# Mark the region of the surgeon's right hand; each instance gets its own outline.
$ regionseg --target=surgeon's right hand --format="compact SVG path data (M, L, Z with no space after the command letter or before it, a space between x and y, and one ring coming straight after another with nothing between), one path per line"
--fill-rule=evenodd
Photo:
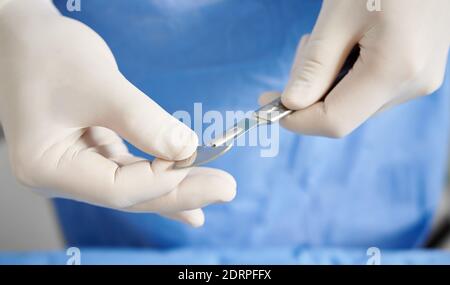
M231 201L235 195L236 183L230 175L220 170L201 168L174 170L170 161L185 159L195 151L198 142L195 133L170 115L124 78L119 71L112 53L102 39L93 31L83 24L60 15L50 0L12 0L0 10L0 119L3 126L14 173L21 182L50 196L68 198L106 207L135 212L153 212L197 226L203 225L204 217L201 208L211 203ZM129 153L121 138L122 137L140 149L159 158L152 162L136 157Z

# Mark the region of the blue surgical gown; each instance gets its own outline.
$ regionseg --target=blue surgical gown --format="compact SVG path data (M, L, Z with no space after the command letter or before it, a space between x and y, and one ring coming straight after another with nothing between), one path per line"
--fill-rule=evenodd
M230 172L237 179L238 193L234 202L207 207L205 227L196 229L150 214L131 214L65 200L56 200L56 208L69 246L142 247L162 248L193 247L273 248L287 246L316 246L404 248L419 246L424 242L444 187L448 146L449 114L449 81L447 77L441 89L431 96L412 101L372 118L348 137L339 140L298 135L281 129L278 157L262 158L258 147L238 147L210 165ZM133 0L97 0L81 1L81 12L68 12L65 0L54 0L63 14L82 21L101 35L112 49L121 70L130 81L170 112L185 110L192 114L194 102L202 102L203 111L254 110L260 92L270 90L283 90L298 41L302 35L311 31L320 8L320 0L201 0L181 1ZM144 155L131 146L133 153Z

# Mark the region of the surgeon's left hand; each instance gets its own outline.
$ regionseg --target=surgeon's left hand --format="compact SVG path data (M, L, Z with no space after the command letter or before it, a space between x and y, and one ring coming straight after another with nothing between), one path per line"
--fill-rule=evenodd
M173 161L187 159L195 150L199 142L195 133L167 112L130 82L120 71L113 54L104 40L94 31L82 23L62 16L49 0L13 0L0 9L0 120L3 127L12 168L19 181L47 196L66 198L123 211L155 213L196 226L203 225L204 219L203 208L211 204L226 202L235 198L236 184L232 176L221 170L210 168L173 169ZM141 150L156 157L153 161L140 158L129 152L122 138L127 140Z
M291 77L283 94L275 93L264 94L260 99L261 104L267 103L280 95L284 106L297 111L281 121L282 126L298 133L334 137L344 137L373 115L387 108L420 96L431 94L442 84L444 76L450 40L450 0L381 0L381 11L372 11L374 1L358 0L325 0L317 22L311 35L302 38L291 73ZM360 55L353 68L338 85L328 92L350 51L358 43L361 50Z

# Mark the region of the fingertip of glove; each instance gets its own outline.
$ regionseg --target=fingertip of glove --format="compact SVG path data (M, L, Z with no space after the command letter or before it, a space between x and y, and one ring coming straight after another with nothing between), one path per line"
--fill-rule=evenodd
M198 142L198 138L196 134L196 133L189 129L188 130L185 137L184 137L180 143L183 145L180 148L179 152L174 158L174 160L182 160L190 157L197 150Z
M194 183L197 188L201 186L202 191L206 191L207 196L210 203L222 203L231 201L236 197L236 192L237 184L233 176L225 171L219 169L203 167L196 167L191 169L189 175L190 179L184 182Z
M308 103L306 98L302 95L298 95L302 93L297 92L294 95L292 92L286 91L281 97L281 101L284 106L289 109L294 110L299 110L307 108L310 104Z
M224 186L225 185L227 186L223 188L227 190L223 191L223 194L221 198L221 202L228 202L232 201L236 197L237 191L237 184L234 178L229 174L225 172L223 178L222 178Z
M167 143L170 147L170 154L168 159L176 161L185 159L189 157L196 151L198 144L198 137L196 133L192 130L183 124L179 123L175 130L170 130L171 134L168 138L169 141Z
M191 226L194 228L198 228L203 226L205 221L205 217L203 212L200 208L197 212L196 210L195 213L189 216L188 220L186 222Z
M294 110L300 110L309 107L313 103L314 97L314 87L312 82L307 81L303 79L297 79L295 80L291 79L281 96L281 100L284 106L285 106L289 109Z

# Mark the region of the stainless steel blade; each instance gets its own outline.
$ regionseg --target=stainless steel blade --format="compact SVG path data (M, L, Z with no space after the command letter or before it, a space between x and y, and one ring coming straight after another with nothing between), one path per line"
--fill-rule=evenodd
M188 168L189 167L199 166L214 160L228 151L232 147L232 143L228 145L218 146L212 147L214 146L198 146L196 152L190 157L184 160L178 161L175 162L173 167L176 169Z
M238 122L231 128L226 131L223 135L215 139L208 144L213 147L231 144L234 140L247 132L260 124L259 120L256 118L244 118Z
M234 140L243 135L255 127L266 124L270 124L275 122L292 112L293 111L287 109L281 104L281 100L277 99L255 111L250 118L245 118L239 121L231 128L225 131L223 135L213 140L205 146L199 146L194 154L190 157L184 160L175 162L174 168L178 169L197 166L201 165L216 159L226 153L232 147Z

